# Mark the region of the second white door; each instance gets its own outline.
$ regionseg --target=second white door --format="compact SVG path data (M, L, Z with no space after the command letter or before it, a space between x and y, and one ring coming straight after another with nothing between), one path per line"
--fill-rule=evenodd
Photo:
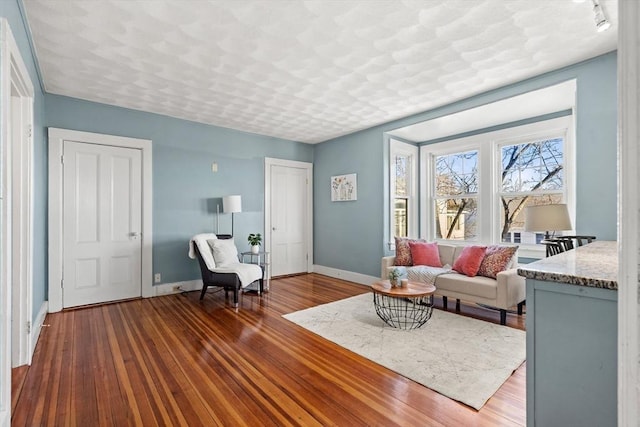
M270 165L270 196L271 244L271 261L272 265L271 274L275 276L303 273L308 272L309 242L308 221L309 191L308 168Z
M142 250L141 227L141 150L78 142L65 141L63 163L63 306L68 307L132 298L141 296L141 256Z

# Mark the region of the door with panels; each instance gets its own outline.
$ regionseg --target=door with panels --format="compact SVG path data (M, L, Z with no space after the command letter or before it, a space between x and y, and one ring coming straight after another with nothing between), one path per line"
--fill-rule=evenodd
M141 265L142 243L141 235L142 197L141 149L68 141L64 141L63 154L63 304L64 308L137 297L141 296Z
M270 209L271 228L270 232L271 242L271 272L273 276L280 276L307 272L309 261L309 243L311 238L308 225L309 187L307 168L278 165L270 165Z

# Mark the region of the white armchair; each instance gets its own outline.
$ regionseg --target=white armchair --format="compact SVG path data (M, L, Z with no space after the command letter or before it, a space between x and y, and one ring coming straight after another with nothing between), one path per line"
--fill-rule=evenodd
M238 307L239 290L245 288L253 283L257 282L260 295L263 290L263 278L264 272L259 265L239 263L238 252L233 239L218 239L215 234L207 233L194 236L189 243L189 258L197 259L200 267L203 283L200 299L203 299L208 287L213 286L223 287L225 291L225 296L228 297L228 291L233 291L233 306Z

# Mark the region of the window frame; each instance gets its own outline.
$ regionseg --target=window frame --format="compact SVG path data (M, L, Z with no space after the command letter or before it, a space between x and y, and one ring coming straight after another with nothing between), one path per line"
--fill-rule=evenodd
M389 159L388 163L389 183L389 241L388 245L391 250L395 250L395 201L396 197L395 188L395 158L399 155L404 155L410 158L409 165L407 201L408 206L407 213L407 236L417 238L419 234L419 179L418 181L420 163L419 160L419 147L396 139L390 138L389 143Z
M430 241L437 241L450 244L463 245L482 243L489 244L501 244L500 223L502 183L500 178L502 169L501 147L523 141L554 136L563 136L564 140L563 164L564 176L564 201L567 205L574 230L576 225L575 220L576 188L575 169L575 140L574 135L575 117L572 113L565 116L473 135L435 143L427 143L420 146L420 165L421 177L420 210L425 213L420 218L421 237ZM435 224L432 220L432 211L435 189L433 159L437 156L465 152L478 149L478 227L476 240L465 241L436 239ZM544 256L544 245L521 244L519 252L520 257L540 258Z
M430 169L430 174L427 179L431 178L434 179L426 184L432 187L425 213L429 211L432 215L435 211L435 205L438 200L449 199L453 198L460 199L475 199L477 208L478 219L481 220L481 211L479 206L481 199L481 151L478 146L468 147L456 146L442 152L434 153L429 157ZM472 152L477 152L477 193L467 193L456 195L439 196L437 192L435 176L436 159L439 157L460 154L469 153ZM479 241L480 237L477 233L474 239L466 240L458 240L452 239L436 238L436 222L435 218L429 222L428 227L434 240L445 242L458 242L471 243Z

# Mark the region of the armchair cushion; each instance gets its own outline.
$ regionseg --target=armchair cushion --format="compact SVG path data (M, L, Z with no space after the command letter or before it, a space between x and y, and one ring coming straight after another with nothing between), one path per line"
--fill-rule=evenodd
M230 265L238 263L238 252L233 240L229 239L222 240L220 239L213 239L208 241L209 244L213 253L213 257L217 268L221 268Z

